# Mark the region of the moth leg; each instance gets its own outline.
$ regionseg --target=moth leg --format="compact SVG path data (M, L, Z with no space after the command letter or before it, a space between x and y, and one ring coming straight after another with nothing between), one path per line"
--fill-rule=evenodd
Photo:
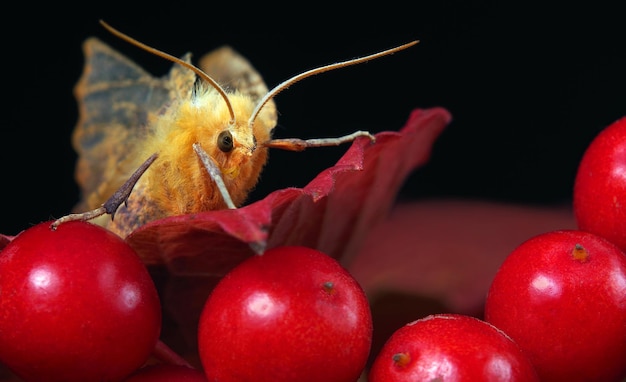
M194 150L199 157L210 176L215 183L229 209L235 210L235 214L239 211L233 202L229 192L224 182L220 169L213 160L200 145L199 143L195 143L192 145ZM265 240L260 240L247 243L256 254L261 255L263 254L266 248L267 244ZM244 224L255 224L249 222L245 217L241 217Z
M367 137L374 143L376 139L375 136L366 131L357 131L351 134L335 138L331 138L309 139L305 140L296 138L278 139L273 139L263 144L266 147L294 151L302 151L308 148L314 147L335 146L354 141L357 137Z
M113 221L115 213L122 203L126 203L135 185L143 174L156 159L158 155L157 153L152 155L140 166L135 171L123 185L100 207L93 210L81 213L71 214L62 217L56 220L51 224L50 228L54 230L61 224L65 222L78 220L87 221L105 214L110 214Z
M222 177L220 169L202 147L198 143L194 143L193 148L197 155L198 155L204 166L215 183L226 204L229 209L235 209L237 208L233 202L231 197Z

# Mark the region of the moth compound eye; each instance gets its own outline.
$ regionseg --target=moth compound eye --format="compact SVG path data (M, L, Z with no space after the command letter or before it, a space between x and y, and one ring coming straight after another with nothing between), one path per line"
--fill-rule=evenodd
M227 130L223 130L219 135L217 139L217 144L219 149L224 152L230 152L234 148L234 144L232 134Z

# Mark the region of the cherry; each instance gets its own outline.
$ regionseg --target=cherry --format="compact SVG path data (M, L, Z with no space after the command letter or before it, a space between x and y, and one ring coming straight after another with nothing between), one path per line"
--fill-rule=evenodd
M407 324L395 331L383 346L373 362L368 378L368 382L436 381L539 381L531 363L516 344L504 333L492 325L475 317L458 314L434 314Z
M597 135L587 148L579 164L575 179L573 194L573 203L575 216L579 229L591 232L604 237L618 245L622 250L626 252L626 116L608 126Z
M120 381L144 364L150 355L159 337L161 325L161 308L156 288L146 268L132 248L118 236L101 227L87 222L74 221L62 224L55 230L50 229L51 222L40 223L20 233L0 252L0 361L25 381Z
M563 230L544 233L529 239L516 248L502 263L493 280L487 295L485 307L485 319L505 332L526 352L533 363L542 381L618 381L626 376L626 255L615 245L603 238L590 233L576 230Z
M269 381L317 381L356 381L364 368L369 354L372 337L372 319L367 297L359 284L338 261L319 251L303 247L278 247L247 259L224 276L209 296L200 315L198 338L199 356L208 379L222 382Z
M123 382L170 382L174 381L179 382L207 382L207 380L204 373L200 370L181 365L169 364L155 364L153 365L145 366L135 372Z

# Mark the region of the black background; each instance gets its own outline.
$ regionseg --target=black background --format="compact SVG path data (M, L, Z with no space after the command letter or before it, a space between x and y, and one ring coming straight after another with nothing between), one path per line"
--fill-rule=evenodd
M60 9L53 5L36 6L29 2L20 3L12 14L5 12L2 24L3 78L3 114L0 157L2 168L0 233L14 234L36 222L68 213L79 196L73 177L76 157L69 140L78 114L72 90L83 69L81 43L89 35L97 35L156 75L164 75L171 64L114 38L97 23L100 19L147 44L177 56L191 50L196 57L223 44L230 44L251 61L271 87L295 74L320 65L371 53L417 39L422 42L409 50L371 62L310 78L291 87L276 98L280 114L277 135L306 138L341 135L358 129L375 131L400 129L413 108L443 106L453 114L453 120L435 144L430 162L410 176L402 192L403 198L462 197L545 204L569 203L577 164L587 144L602 128L626 114L626 36L620 12L594 1L593 5L499 5L494 2L409 1L401 5L385 2L352 6L335 3L295 3L273 8L267 1L254 5L232 2L217 6L213 2L191 3L179 2L166 3L151 2L141 7L122 2L83 3L84 8ZM335 162L347 147L309 150L302 153L273 152L252 201L284 186L304 186L321 170Z

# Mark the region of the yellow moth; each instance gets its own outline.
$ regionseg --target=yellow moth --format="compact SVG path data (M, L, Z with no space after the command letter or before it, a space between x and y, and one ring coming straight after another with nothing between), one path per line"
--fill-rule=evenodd
M73 134L73 143L79 155L76 171L76 177L82 192L82 199L75 208L76 213L57 220L53 227L67 220L88 219L105 226L123 237L147 222L169 216L241 206L254 187L268 159L268 149L302 150L309 147L337 145L362 137L374 139L368 132L360 131L341 137L306 140L294 139L274 139L271 134L278 120L273 99L278 93L302 79L327 71L360 63L405 49L417 43L416 41L374 54L313 69L292 77L269 90L261 77L248 61L227 45L202 57L197 66L192 65L189 54L178 58L148 46L101 22L111 33L145 50L175 63L169 74L161 78L153 77L130 60L95 38L86 39L83 47L86 59L85 68L75 90L79 105L80 117ZM105 214L111 214L114 219L106 219ZM125 208L117 208L123 203L127 204Z

